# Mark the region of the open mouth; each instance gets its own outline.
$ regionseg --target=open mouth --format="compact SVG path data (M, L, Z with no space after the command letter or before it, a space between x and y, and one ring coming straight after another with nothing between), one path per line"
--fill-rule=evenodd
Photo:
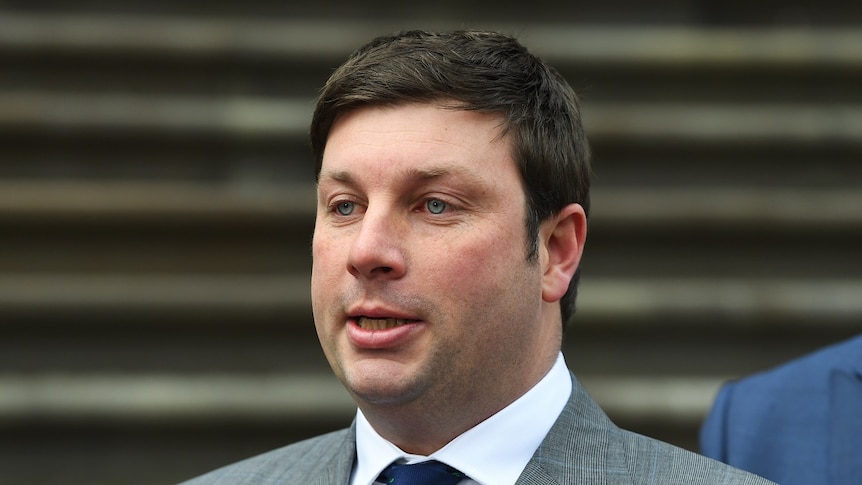
M360 328L368 330L385 330L401 326L410 323L415 322L415 320L392 318L371 318L362 316L355 319Z

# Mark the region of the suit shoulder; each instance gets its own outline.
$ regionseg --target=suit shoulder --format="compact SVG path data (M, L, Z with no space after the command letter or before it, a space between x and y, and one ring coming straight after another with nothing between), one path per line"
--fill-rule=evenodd
M797 388L802 387L821 387L828 381L827 376L835 369L845 369L862 368L862 334L853 338L839 342L794 359L772 368L737 381L737 385L745 387L760 388L768 390L778 386L792 385Z
M343 429L301 441L225 466L184 482L179 485L237 485L271 483L296 483L309 478L310 474L329 466L343 450L343 446L352 446L353 441L350 436L350 429Z
M775 485L774 483L758 476L727 465L712 459L655 439L625 430L621 430L626 448L626 459L635 485L655 483L666 485Z

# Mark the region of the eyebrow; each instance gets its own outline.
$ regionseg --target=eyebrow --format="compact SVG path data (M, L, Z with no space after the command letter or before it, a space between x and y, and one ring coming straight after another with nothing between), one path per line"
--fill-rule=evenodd
M437 167L425 168L419 168L411 167L406 170L402 177L405 181L412 180L418 180L422 181L436 179L449 176L468 176L468 172L456 166L450 166L442 165ZM352 185L356 183L355 177L351 172L338 170L339 171L329 171L321 173L319 179L322 182L324 179Z
M451 175L463 174L464 171L456 168L446 167L434 167L427 169L410 168L407 172L407 177L422 180L429 180Z
M341 182L350 184L353 183L353 177L350 172L344 171L321 171L318 177L318 184L325 179L328 180L333 180L337 182Z

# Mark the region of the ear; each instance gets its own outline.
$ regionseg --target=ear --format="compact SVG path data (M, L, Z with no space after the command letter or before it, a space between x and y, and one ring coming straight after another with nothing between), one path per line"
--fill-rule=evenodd
M583 252L587 228L586 216L583 207L579 204L572 203L563 208L559 214L544 221L540 227L539 236L540 261L543 267L542 294L543 300L550 303L560 300L568 290L569 284L578 267Z

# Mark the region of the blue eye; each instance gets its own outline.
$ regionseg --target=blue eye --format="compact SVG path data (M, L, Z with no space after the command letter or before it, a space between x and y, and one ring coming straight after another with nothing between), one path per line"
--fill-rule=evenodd
M440 214L444 212L447 207L446 203L438 199L429 199L426 203L426 207L430 214Z
M343 202L339 202L335 207L335 211L340 215L345 216L352 214L355 208L355 203L348 201Z

